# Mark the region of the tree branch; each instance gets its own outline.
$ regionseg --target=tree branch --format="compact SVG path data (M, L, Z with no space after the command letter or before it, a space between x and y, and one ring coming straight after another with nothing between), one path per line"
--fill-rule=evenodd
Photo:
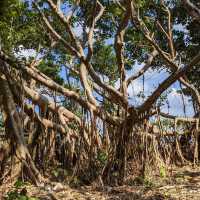
M131 82L138 78L142 75L149 69L154 58L158 55L158 51L157 50L153 50L151 54L150 54L148 59L145 63L143 68L135 74L131 76L127 79L127 86L129 86Z
M186 9L191 16L196 20L199 21L200 19L200 9L196 6L189 0L183 0L183 4L184 4Z
M192 63L190 63L181 69L178 70L167 78L166 80L162 82L159 86L147 100L140 106L139 111L140 113L147 111L145 110L149 110L156 101L165 90L167 89L176 81L188 71L195 65L199 63L200 61L200 53L196 56L195 56L191 62Z
M127 27L131 14L131 10L127 3L127 6L125 14L120 24L119 25L117 32L115 36L115 50L117 59L119 74L120 72L120 91L125 95L123 96L127 98L127 90L126 73L125 69L124 54L124 39L125 31Z

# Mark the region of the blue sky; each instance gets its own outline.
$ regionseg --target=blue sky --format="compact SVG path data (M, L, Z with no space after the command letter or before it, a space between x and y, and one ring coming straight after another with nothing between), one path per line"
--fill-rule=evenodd
M183 104L182 97L184 98L184 102L186 107L186 114L188 117L194 115L193 106L192 107L191 97L186 96L182 96L182 94L178 93L177 90L180 90L180 85L178 81L177 81L165 92L169 95L167 95L168 105L167 103L163 106L161 108L164 112L179 116L184 116L185 114L183 108ZM149 69L145 74L144 79L145 77L144 88L144 93L147 98L156 88L157 88L159 84L169 76L169 73L164 70L160 72L153 70ZM129 94L134 104L138 105L142 103L142 100L136 97L137 94L141 91L143 91L143 77L140 77L140 78L134 81L129 87ZM140 66L135 66L132 71L127 74L129 75L136 72L137 71L142 67ZM169 104L169 108L168 107Z

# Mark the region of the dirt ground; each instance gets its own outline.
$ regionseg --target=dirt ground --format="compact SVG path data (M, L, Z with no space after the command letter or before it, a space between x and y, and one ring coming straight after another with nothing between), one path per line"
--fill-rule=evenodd
M168 176L168 177L159 178L152 180L151 184L135 185L131 184L117 187L112 187L106 186L102 188L98 188L93 186L85 186L76 188L72 188L66 185L59 183L54 182L50 184L39 187L29 185L25 187L27 195L28 196L38 197L38 199L43 200L136 200L134 199L143 200L161 200L165 199L172 200L189 200L191 199L196 200L200 200L200 168L194 167L196 168L189 167L185 167L172 170ZM12 189L7 185L3 185L0 189L0 193L1 197L0 199L4 199L5 191Z

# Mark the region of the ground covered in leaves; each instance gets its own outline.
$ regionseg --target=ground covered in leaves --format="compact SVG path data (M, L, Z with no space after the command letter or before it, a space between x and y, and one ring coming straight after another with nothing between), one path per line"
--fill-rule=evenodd
M56 182L51 182L51 184L47 184L40 187L36 187L32 185L28 184L19 184L12 188L7 184L2 185L0 189L0 199L11 200L19 199L20 200L132 200L136 199L151 200L160 200L164 199L179 200L189 200L187 199L200 200L200 168L195 167L195 168L186 166L182 168L174 169L168 172L168 175L163 177L159 176L149 179L142 180L140 177L138 177L131 181L127 181L127 185L111 187L107 186L103 187L98 187L93 185L89 186L70 187L70 186Z

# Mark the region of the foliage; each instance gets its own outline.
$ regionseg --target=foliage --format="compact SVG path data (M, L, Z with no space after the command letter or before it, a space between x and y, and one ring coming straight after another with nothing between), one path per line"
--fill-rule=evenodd
M161 122L160 120L163 130L166 131L166 132L174 129L174 121L169 119L161 118ZM158 121L157 124L158 126Z
M106 45L105 42L96 41L94 51L94 55L92 61L92 62L94 66L94 69L98 72L105 75L111 83L111 81L116 81L118 77L116 76L118 76L116 68L116 58L113 52L113 49L111 45Z
M20 180L19 180L14 184L14 188L6 194L5 200L39 200L39 199L35 197L31 197L27 196L26 191L27 193L25 185L26 187L27 183L23 182Z
M60 67L54 64L53 64L51 60L50 60L45 61L47 62L43 61L38 65L38 69L45 74L51 78L56 82L61 85L63 85L64 81L62 77L61 79L59 72L60 74Z
M19 179L19 180L16 181L14 185L16 189L19 189L23 187L24 186L29 185L29 183L27 182L25 182Z
M11 191L7 193L7 197L4 199L9 200L40 200L37 198L33 197L29 197L25 195L20 194L18 191L19 190L15 190Z
M160 176L161 178L165 178L166 176L166 170L164 166L161 166L159 172L160 172Z
M149 188L150 186L150 188L154 186L154 184L149 178L145 178L141 176L136 176L138 177L134 177L136 178L128 184L133 185L144 185L144 186Z
M3 119L1 112L0 115L0 130L4 128Z
M41 44L45 42L44 38L41 37L42 29L41 25L38 23L39 21L38 15L36 13L29 9L28 3L23 3L22 1L18 0L11 0L7 1L2 1L2 3L0 15L1 15L0 22L0 32L1 44L5 51L11 51L14 49L17 53L19 50L19 45L23 45L24 48L29 49L33 49L31 48L37 49L38 47L38 42L42 43Z
M106 153L103 151L99 151L97 156L97 160L103 165L105 165L105 163L107 160L108 159Z
M200 47L200 23L187 14L188 13L184 6L178 1L179 2L174 1L174 6L172 10L172 14L177 27L181 27L179 28L174 29L174 34L175 46L178 51L177 54L180 60L180 64L184 62L184 61L189 62L194 55L195 55L197 51ZM194 69L188 72L187 75L193 84L200 90L199 73L200 73L199 68L199 64L194 67ZM200 8L198 3L195 1L190 1L194 3L194 5Z

